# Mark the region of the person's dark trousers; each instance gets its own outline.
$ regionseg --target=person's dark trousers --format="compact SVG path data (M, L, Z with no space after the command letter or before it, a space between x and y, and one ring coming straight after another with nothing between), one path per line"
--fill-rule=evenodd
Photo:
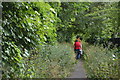
M76 59L79 59L81 55L81 53L80 49L75 49L76 57Z

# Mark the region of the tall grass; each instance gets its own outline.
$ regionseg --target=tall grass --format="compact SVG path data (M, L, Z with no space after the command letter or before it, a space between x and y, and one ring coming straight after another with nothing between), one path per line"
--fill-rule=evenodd
M34 54L34 56L29 59L31 60L26 59L26 60L25 64L26 63L25 67L26 67L23 73L20 74L22 75L18 75L24 78L63 78L67 77L70 73L73 67L76 62L75 58L74 58L75 56L72 48L70 46L72 45L65 43L61 44L58 44L54 46L49 45L43 46L39 46L39 50L38 51L36 51L40 53L35 56Z
M88 78L120 78L119 75L119 69L120 71L119 64L120 60L118 58L119 52L115 52L119 50L115 49L111 49L113 50L103 48L102 46L95 46L84 43L84 51L86 55L86 59L84 63L84 67L85 66Z

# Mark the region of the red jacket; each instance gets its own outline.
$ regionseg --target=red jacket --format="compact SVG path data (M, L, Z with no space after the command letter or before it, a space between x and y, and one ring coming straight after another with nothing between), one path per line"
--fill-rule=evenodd
M81 42L75 42L74 45L74 49L82 49L82 45Z

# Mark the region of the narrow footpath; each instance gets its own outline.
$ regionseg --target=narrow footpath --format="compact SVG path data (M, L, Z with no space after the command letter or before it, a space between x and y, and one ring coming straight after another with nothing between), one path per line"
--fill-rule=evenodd
M82 60L78 60L80 61L75 65L74 70L71 74L70 77L67 78L87 78L86 73L85 75L85 70L83 66Z

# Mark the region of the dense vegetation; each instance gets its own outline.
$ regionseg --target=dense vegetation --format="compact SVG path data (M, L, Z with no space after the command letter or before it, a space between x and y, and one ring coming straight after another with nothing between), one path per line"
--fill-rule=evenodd
M75 62L74 57L72 56L74 52L71 49L71 45L67 46L64 44L57 45L60 43L67 42L73 42L73 39L74 41L76 35L79 35L83 37L84 41L94 44L98 43L102 44L101 41L103 38L106 42L109 38L118 38L120 37L119 33L120 29L120 1L119 3L115 2L110 3L96 2L98 3L86 2L33 2L3 2L2 5L3 9L2 14L2 44L1 42L2 48L2 61L3 69L2 67L3 74L3 78L15 78L20 77L24 78L25 77L29 78L52 77L66 77L71 69L72 69L72 67ZM98 59L101 56L96 56L96 52L93 50L90 52L85 51L86 54L91 54L86 56L87 65L92 62L94 64L93 59L94 60ZM105 78L106 76L103 75L107 74L107 72L103 74L103 73L98 71L96 66L94 76L92 74L87 77L101 77ZM118 54L116 55L119 59L120 57L117 51L114 53L114 52L110 53L109 50L105 50L108 54L104 57L112 57L112 54ZM98 66L108 65L108 63L104 63L106 59L104 59L98 64L100 65ZM104 49L101 49L97 48L96 50L101 51L100 54L105 56ZM114 72L117 72L118 68L119 67L114 67L117 65L112 65L113 63L109 64L113 66L113 70L117 70ZM117 77L117 73L116 74L113 73L108 76L106 77L111 77L113 76L109 76L114 74ZM92 54L94 58L89 58ZM104 68L112 69L107 66ZM100 76L96 76L96 74L100 74ZM55 71L51 69L54 67ZM87 73L92 72L91 70ZM102 69L97 68L100 70ZM94 47L91 48L94 49ZM118 48L119 50L119 45ZM92 68L87 68L90 69ZM60 70L59 72L57 71Z
M108 79L109 78L114 79L118 80L116 79L120 78L119 75L119 59L120 55L119 55L120 53L116 51L118 51L118 50L117 48L111 49L113 50L106 49L101 46L96 45L96 46L91 45L85 43L83 44L88 47L83 48L86 50L84 50L86 54L85 57L84 65L87 73L87 77L90 78L94 79L93 78L97 79L95 78L106 79L104 78Z

